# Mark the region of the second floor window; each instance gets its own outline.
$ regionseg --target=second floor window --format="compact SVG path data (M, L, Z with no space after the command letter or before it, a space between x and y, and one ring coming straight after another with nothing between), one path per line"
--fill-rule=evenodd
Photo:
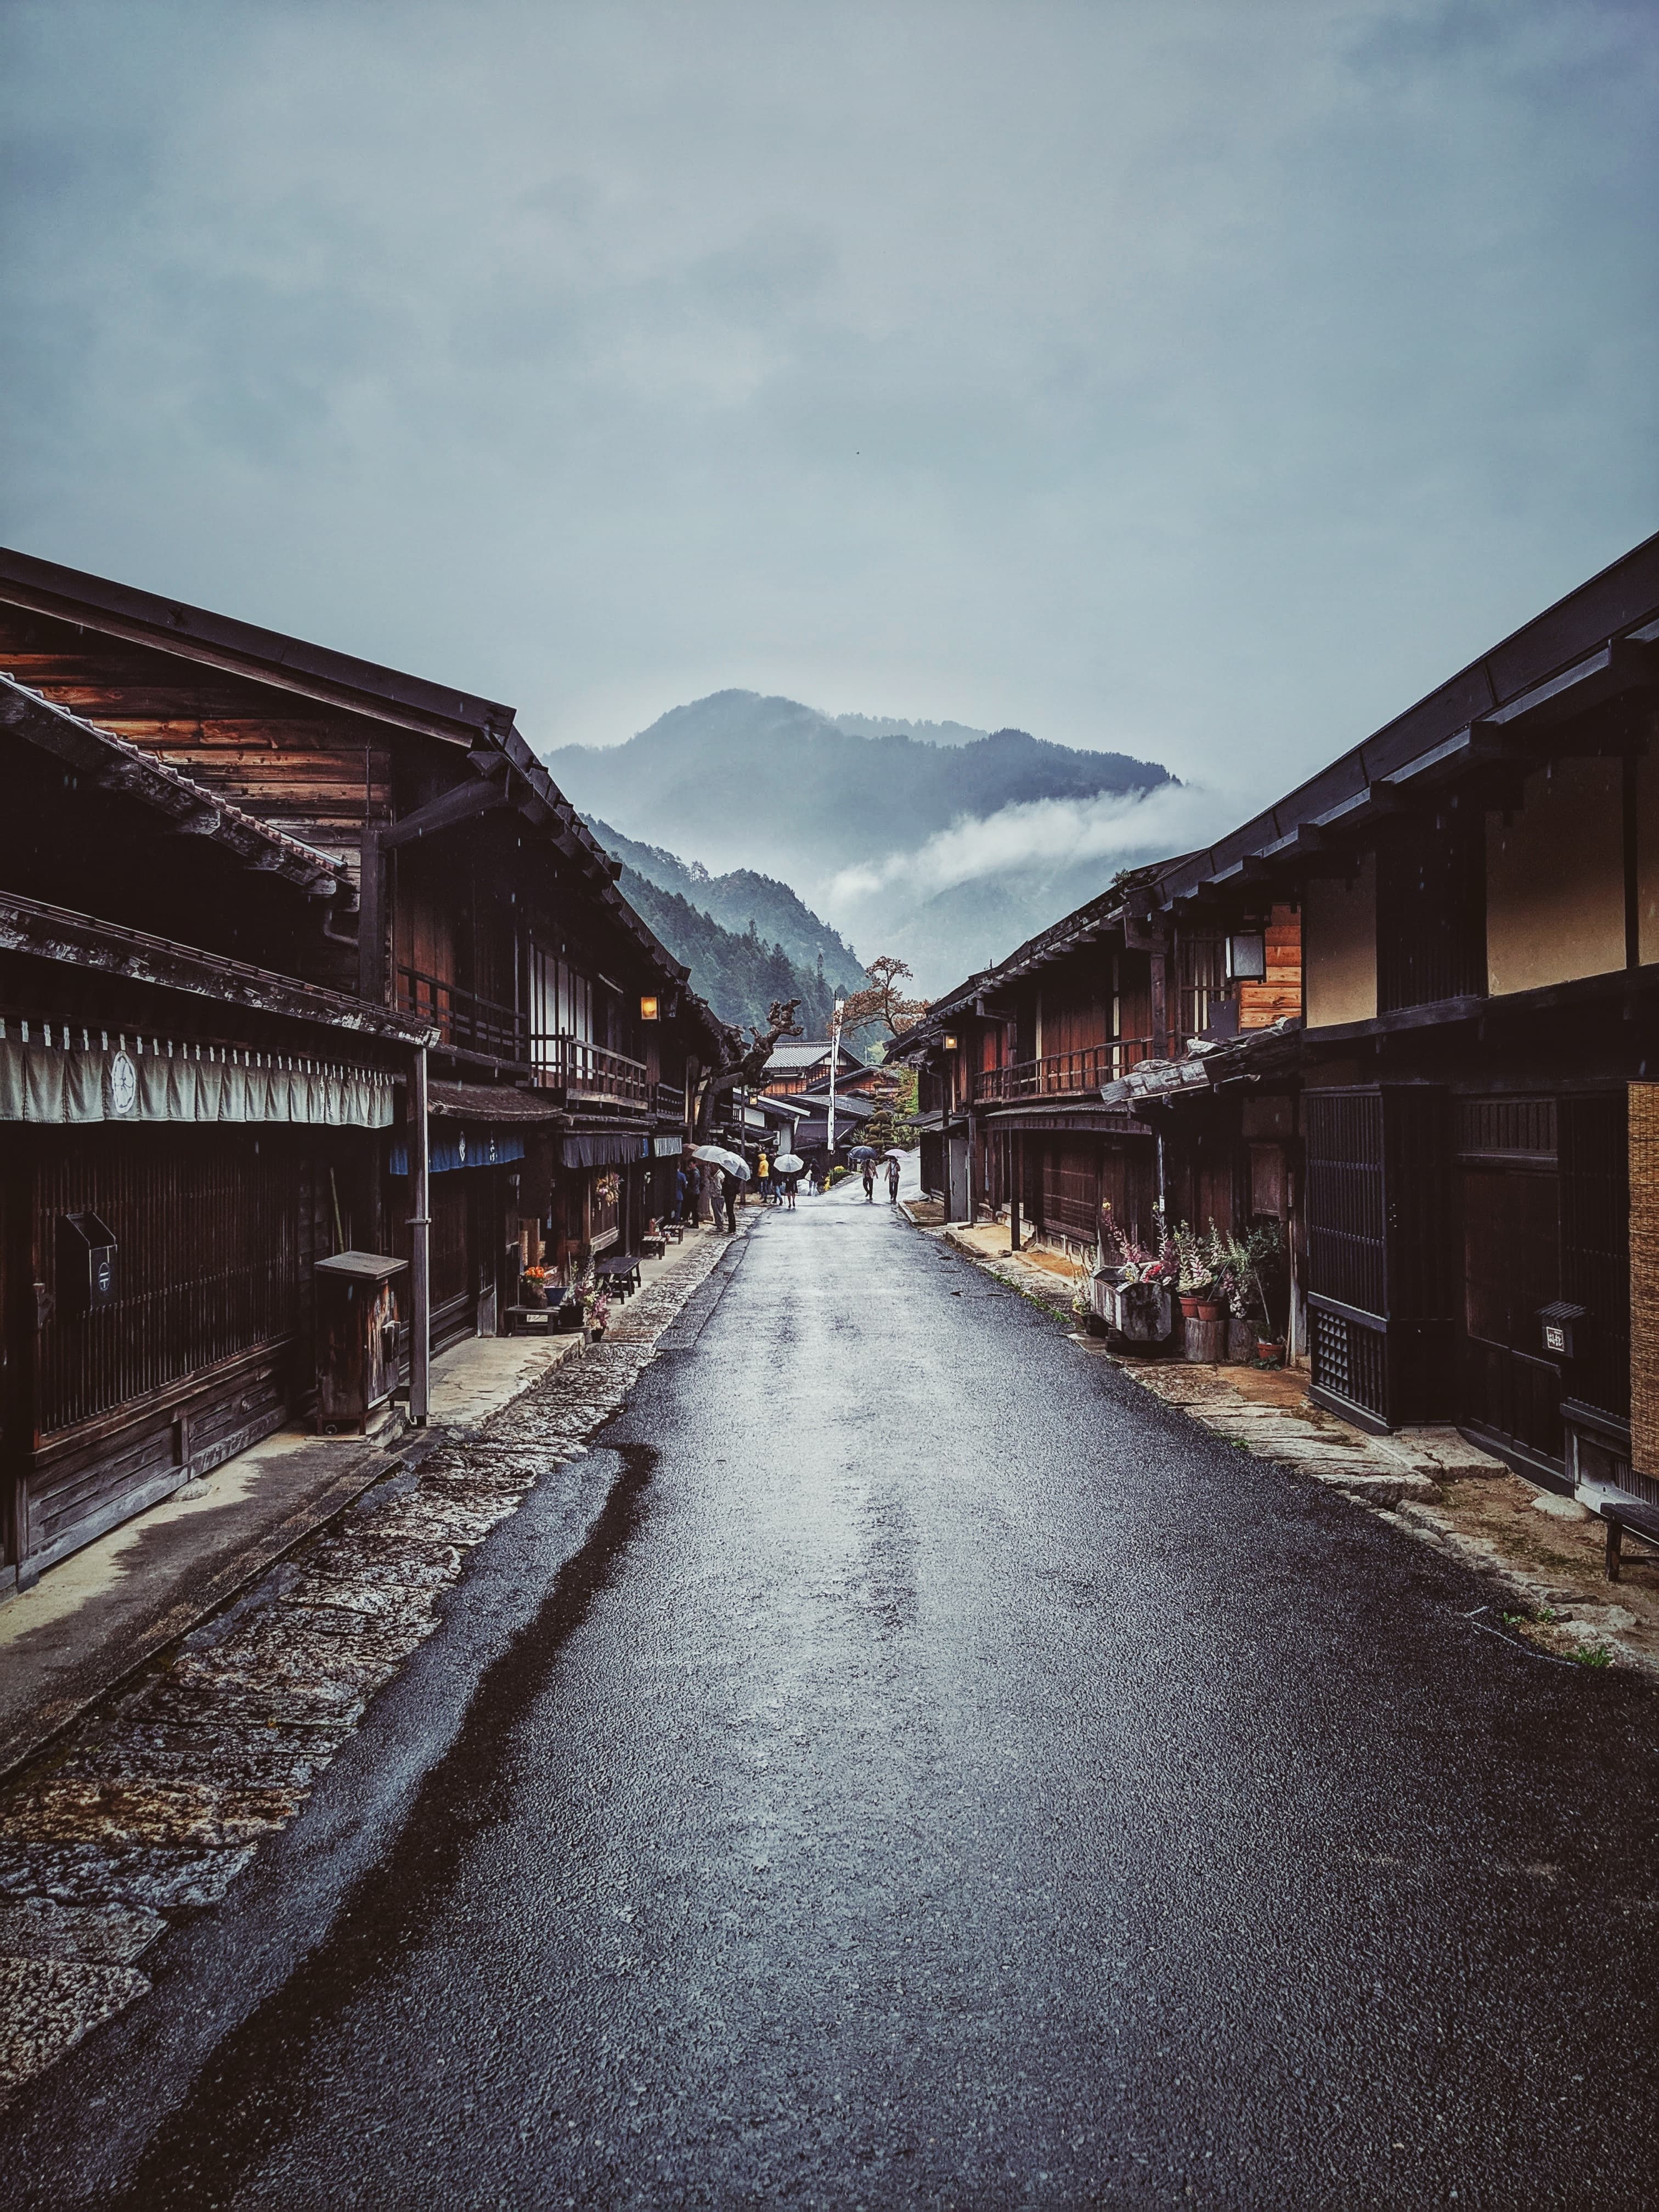
M1411 817L1391 828L1378 845L1376 905L1377 1007L1379 1013L1486 993L1486 981L1485 923L1485 823L1481 809L1450 799L1441 811Z
M530 1021L532 1064L544 1066L555 1060L556 1040L573 1039L590 1044L593 1038L593 995L592 981L563 958L532 945L530 966Z

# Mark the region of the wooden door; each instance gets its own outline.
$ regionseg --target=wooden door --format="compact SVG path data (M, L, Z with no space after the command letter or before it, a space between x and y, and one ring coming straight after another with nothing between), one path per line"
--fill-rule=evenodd
M1460 1419L1528 1455L1559 1464L1563 1461L1559 1369L1542 1353L1538 1309L1560 1296L1560 1178L1554 1171L1466 1165L1460 1176L1463 1256Z

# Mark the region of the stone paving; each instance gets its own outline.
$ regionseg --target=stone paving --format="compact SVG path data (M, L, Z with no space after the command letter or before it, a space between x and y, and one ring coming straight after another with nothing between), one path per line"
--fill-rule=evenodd
M541 1481L553 1477L622 1405L665 1329L730 1247L730 1238L703 1231L650 1267L641 1291L616 1308L606 1339L560 1364L479 1425L417 1432L383 1479L228 1607L157 1657L131 1685L91 1708L46 1753L11 1773L0 1794L0 2101L151 1986L137 1961L175 1919L216 1903L267 1837L292 1820L378 1690L440 1622L444 1598L476 1547Z

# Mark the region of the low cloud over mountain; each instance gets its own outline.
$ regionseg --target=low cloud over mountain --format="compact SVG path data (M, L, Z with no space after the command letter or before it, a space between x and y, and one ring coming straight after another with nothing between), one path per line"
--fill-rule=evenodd
M691 855L715 872L755 869L787 880L809 905L863 949L896 951L913 964L923 989L936 990L1000 952L1104 884L1115 868L1192 843L1212 809L1155 761L1051 744L1016 729L979 734L959 724L910 724L850 714L833 718L793 701L729 690L674 709L626 743L611 748L568 747L548 755L549 769L575 804L631 838Z

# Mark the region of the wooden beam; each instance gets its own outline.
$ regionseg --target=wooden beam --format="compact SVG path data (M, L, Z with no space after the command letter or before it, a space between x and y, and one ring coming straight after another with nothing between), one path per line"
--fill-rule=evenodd
M378 839L381 852L386 852L511 804L506 793L493 779L459 785L413 812L379 829Z

